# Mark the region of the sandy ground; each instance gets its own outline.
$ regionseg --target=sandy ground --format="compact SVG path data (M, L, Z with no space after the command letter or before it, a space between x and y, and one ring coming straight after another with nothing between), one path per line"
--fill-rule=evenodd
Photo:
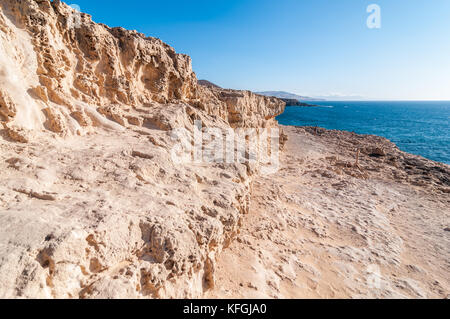
M216 288L205 296L211 298L448 298L450 291L450 228L449 167L401 152L392 144L378 137L364 137L349 133L289 127L284 127L289 138L282 160L282 169L273 175L257 178L254 183L250 212L245 217L238 238L220 256L216 273L217 279ZM358 167L352 167L356 160L356 147L379 145L386 151L370 150L360 154Z

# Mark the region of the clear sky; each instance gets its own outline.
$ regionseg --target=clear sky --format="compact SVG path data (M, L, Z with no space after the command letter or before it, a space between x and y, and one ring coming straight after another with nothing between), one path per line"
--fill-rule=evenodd
M149 36L158 37L172 46L179 52L192 56L194 69L200 79L207 79L223 87L258 91L273 90L282 90L309 96L327 96L331 95L360 96L367 99L434 100L450 100L450 0L251 0L134 0L122 1L100 0L65 0L69 4L78 4L82 11L92 15L94 21L137 30ZM369 4L378 4L381 9L381 29L368 29L366 22L369 15L366 11Z

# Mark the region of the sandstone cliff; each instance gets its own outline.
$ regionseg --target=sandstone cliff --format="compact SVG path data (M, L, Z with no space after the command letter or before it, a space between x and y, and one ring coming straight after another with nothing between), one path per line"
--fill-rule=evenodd
M448 298L450 286L448 272L450 239L449 235L450 166L404 153L385 139L317 128L281 127L290 136L271 137L285 147L278 172L269 176L261 175L262 165L250 161L248 151L258 146L254 138L246 135L247 150L237 149L232 154L242 160L231 163L200 161L177 162L172 158L178 144L175 134L180 127L187 136L195 131L194 122L200 120L204 126L220 128L224 133L233 128L278 128L275 118L286 106L279 99L260 96L247 91L226 90L212 85L199 85L189 57L178 53L159 40L138 33L94 23L88 15L77 12L58 0L0 0L0 244L0 298L154 298L215 297L284 298L299 297Z
M203 125L223 128L276 126L275 117L283 111L285 104L278 99L260 96L249 92L199 86L188 56L176 53L174 49L157 39L136 32L94 23L88 14L79 13L58 0L0 0L0 118L3 128L0 141L0 219L2 230L0 236L0 297L90 298L103 297L137 298L198 297L214 285L214 274L217 255L228 246L238 231L240 220L248 210L252 176L258 173L258 168L247 163L174 164L170 156L174 143L170 130L181 127L192 133L194 120L201 120Z
M154 121L145 112L167 104L183 104L224 120L234 126L265 126L267 121L283 111L284 104L276 99L259 96L252 93L226 90L212 90L198 85L196 77L192 70L190 57L177 53L169 46L158 39L145 36L137 32L94 23L89 15L78 12L60 1L36 0L17 1L13 0L2 0L0 13L1 41L0 55L2 63L1 79L3 83L0 95L0 116L3 123L7 123L7 127L21 129L47 129L59 134L82 133L84 127L99 124L99 113L123 126L136 125Z

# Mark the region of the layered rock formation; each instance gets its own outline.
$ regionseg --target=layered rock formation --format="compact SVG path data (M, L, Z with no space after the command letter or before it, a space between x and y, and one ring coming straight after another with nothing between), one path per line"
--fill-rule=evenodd
M285 104L278 99L260 96L249 92L199 86L188 56L180 54L159 40L138 33L94 23L88 15L76 11L60 1L38 0L0 0L0 119L2 126L0 145L0 217L2 228L0 236L0 297L89 298L114 297L133 298L199 297L214 284L214 272L217 255L230 243L237 232L242 215L248 211L251 180L259 168L245 161L230 164L214 163L173 163L171 151L177 143L170 131L181 128L193 133L195 120L221 129L277 126L274 117L283 111Z
M89 15L81 13L59 1L28 1L2 0L0 16L1 36L2 81L6 83L0 94L0 114L3 124L20 129L47 129L59 134L80 133L84 127L99 124L99 113L123 126L138 125L153 120L141 114L140 109L153 109L165 104L183 104L224 120L234 126L265 126L268 120L282 112L284 104L276 99L259 96L252 93L226 90L212 90L198 85L196 77L192 70L190 57L177 53L169 46L158 39L145 36L137 32L94 23Z
M275 118L285 107L283 101L245 91L226 90L197 80L189 57L179 54L159 40L138 33L94 23L88 15L77 12L58 0L0 0L0 123L0 271L0 298L84 298L283 297L449 297L449 166L401 152L391 143L381 138L315 128L283 128L290 136L281 160L281 170L270 176L260 176L261 166L250 161L249 150L257 146L253 137L245 136L246 149L234 149L232 163L209 161L174 161L174 151L179 145L176 132L193 135L195 120L228 133L233 128L277 128ZM283 133L277 141L283 146L287 138Z

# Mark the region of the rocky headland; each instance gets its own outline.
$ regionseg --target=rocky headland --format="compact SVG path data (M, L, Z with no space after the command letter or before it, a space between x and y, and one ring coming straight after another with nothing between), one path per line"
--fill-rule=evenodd
M157 39L132 31L94 23L89 15L77 12L59 0L0 0L0 271L0 298L114 298L295 297L446 297L449 293L449 166L401 152L391 143L381 138L312 128L280 127L274 118L284 111L285 103L280 99L198 83L189 58ZM176 144L172 132L178 128L192 134L197 120L204 126L224 130L257 128L280 129L279 144L282 150L280 171L272 175L262 175L260 167L249 160L233 163L175 163L171 155ZM367 278L368 266L379 271L376 290Z
M290 106L307 107L318 107L320 106L316 105L299 101L300 100L292 99L288 99L282 98L279 100L281 100L287 105L285 106Z

